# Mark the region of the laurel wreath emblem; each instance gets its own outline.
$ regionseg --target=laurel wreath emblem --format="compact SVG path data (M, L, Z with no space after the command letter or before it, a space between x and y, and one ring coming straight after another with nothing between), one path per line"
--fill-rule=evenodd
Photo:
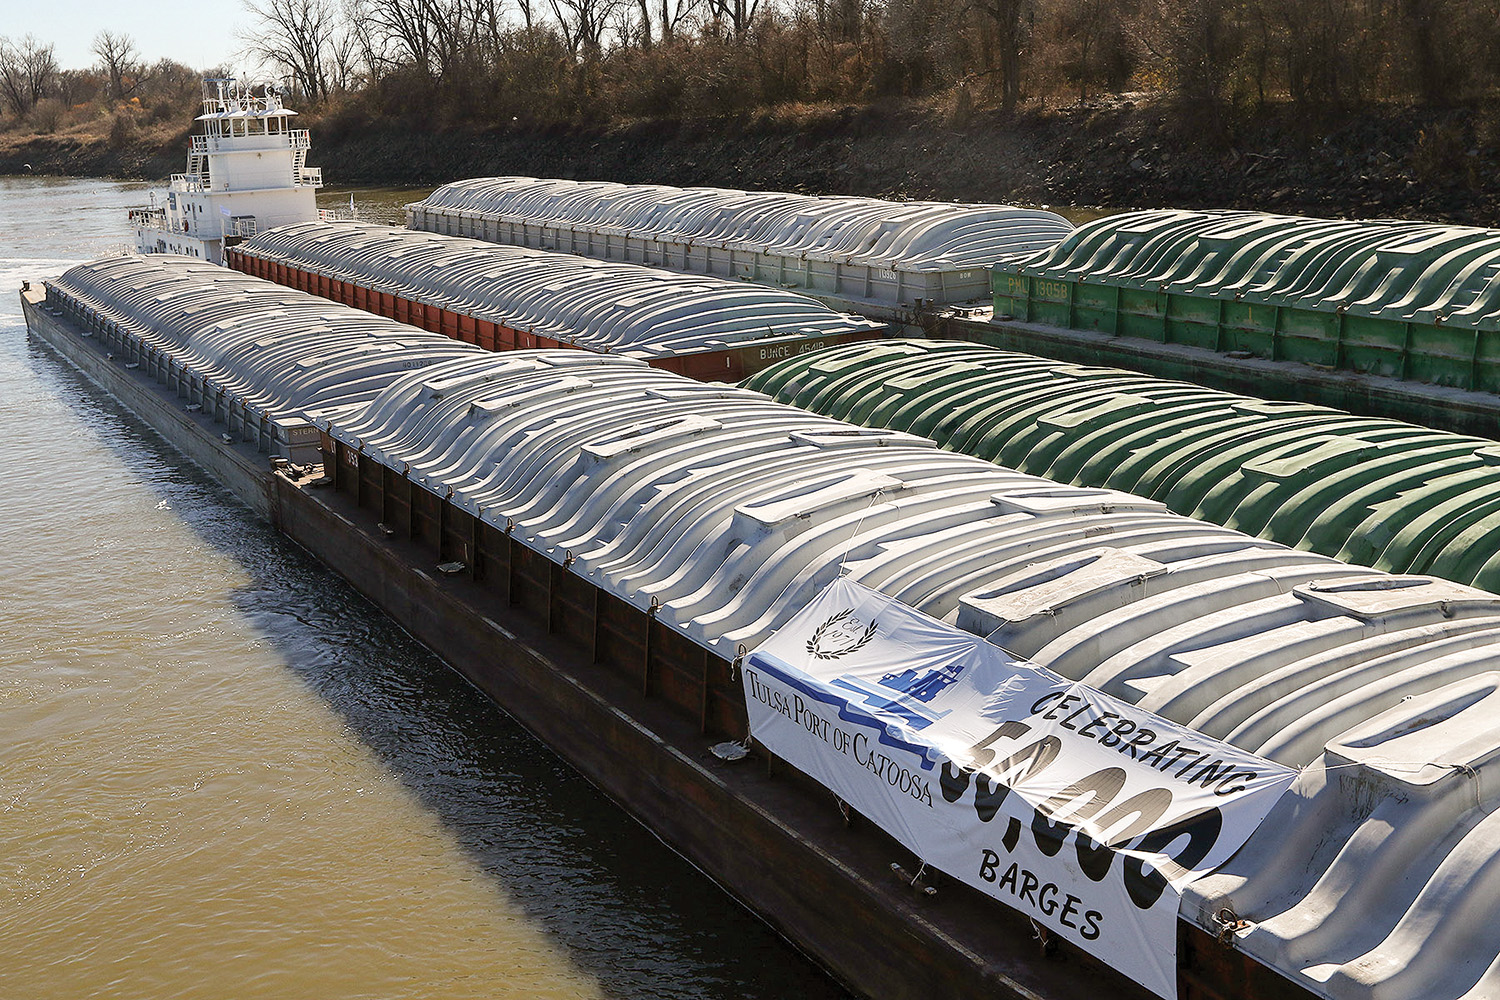
M847 648L835 651L827 651L821 648L820 641L828 629L854 614L854 608L849 608L835 614L815 629L812 635L805 643L807 652L819 659L834 659L858 650L871 641L876 633L878 622L872 619L860 638Z

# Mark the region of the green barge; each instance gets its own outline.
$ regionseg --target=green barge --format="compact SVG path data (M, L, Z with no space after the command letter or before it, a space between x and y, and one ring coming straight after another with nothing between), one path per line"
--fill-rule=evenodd
M1322 368L1487 393L1500 392L1500 231L1417 222L1324 220L1242 212L1153 210L1110 216L1081 226L1050 249L996 263L991 274L996 322L1013 321L1232 353L1238 357L1301 362Z

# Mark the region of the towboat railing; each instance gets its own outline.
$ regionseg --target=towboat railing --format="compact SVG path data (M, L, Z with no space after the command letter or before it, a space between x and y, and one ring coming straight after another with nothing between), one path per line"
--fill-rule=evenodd
M132 227L162 229L166 228L166 210L159 208L135 209L129 212L129 222Z

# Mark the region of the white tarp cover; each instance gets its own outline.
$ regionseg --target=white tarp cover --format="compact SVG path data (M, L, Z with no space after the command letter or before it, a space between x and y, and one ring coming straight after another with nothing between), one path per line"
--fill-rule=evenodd
M1163 997L1176 997L1176 920L1182 887L1223 863L1242 845L1297 773L1060 676L842 577L747 657L742 673L752 735L768 749L821 782L930 865L1008 904Z

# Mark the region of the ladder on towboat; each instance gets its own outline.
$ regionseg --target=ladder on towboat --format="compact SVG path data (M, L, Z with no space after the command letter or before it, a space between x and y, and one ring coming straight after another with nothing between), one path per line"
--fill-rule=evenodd
M196 177L201 184L203 190L211 190L211 182L209 160L206 152L200 153L196 149L190 153L188 173L190 177Z

